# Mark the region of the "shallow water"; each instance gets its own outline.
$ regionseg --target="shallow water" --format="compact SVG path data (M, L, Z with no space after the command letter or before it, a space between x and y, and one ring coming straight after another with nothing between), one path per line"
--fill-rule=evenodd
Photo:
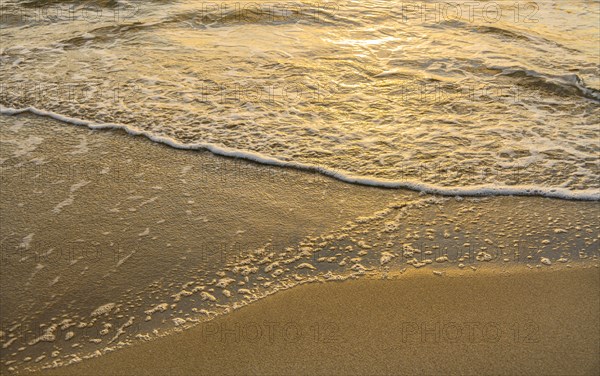
M3 83L1 105L15 109L31 107L58 115L100 123L112 123L143 131L179 147L214 147L213 151L239 155L272 163L290 163L319 169L346 180L400 186L448 193L501 191L520 194L532 189L552 196L598 198L599 78L597 25L600 15L597 1L483 2L477 7L458 1L454 7L441 3L364 0L323 3L267 3L175 1L137 2L95 1L84 7L61 1L4 2L0 77Z

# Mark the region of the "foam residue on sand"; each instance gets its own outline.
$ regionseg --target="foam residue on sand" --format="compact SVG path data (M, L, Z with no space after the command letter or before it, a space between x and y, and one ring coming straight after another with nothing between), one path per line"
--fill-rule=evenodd
M497 212L487 209L488 199L456 199L433 197L424 197L410 201L394 203L370 215L357 218L338 229L316 236L307 237L293 247L278 248L275 244L267 243L263 247L244 251L223 267L181 283L155 283L150 295L143 299L134 292L118 301L105 303L92 310L87 317L57 317L49 322L40 324L41 334L24 344L25 333L10 329L2 337L2 345L8 355L3 361L11 370L53 367L80 361L88 357L94 357L141 340L147 340L189 327L227 313L282 290L306 283L336 281L367 276L383 278L393 274L401 275L412 269L430 268L432 275L443 279L449 269L473 274L486 265L502 266L511 263L534 269L543 268L569 267L581 260L591 261L588 265L597 265L597 227L584 219L568 222L560 212L544 217L531 212L525 202L515 208L513 216L500 220ZM39 360L32 363L19 356L17 349L41 346L52 345L37 355ZM525 227L535 241L523 243L517 234L520 227ZM422 217L436 218L422 223ZM136 300L141 304L133 305Z

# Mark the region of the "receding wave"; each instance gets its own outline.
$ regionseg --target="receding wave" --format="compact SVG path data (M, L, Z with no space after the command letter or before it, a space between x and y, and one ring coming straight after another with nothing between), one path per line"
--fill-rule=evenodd
M81 126L85 126L91 129L116 129L123 130L129 134L136 136L143 136L154 142L164 144L177 149L194 150L207 150L217 155L244 159L263 164L317 172L344 182L363 185L387 188L404 188L430 194L449 196L504 196L508 195L523 196L541 196L553 198L596 201L600 199L600 192L596 189L591 189L576 191L558 187L517 186L485 185L466 187L451 187L437 186L416 181L399 181L363 176L358 176L320 166L291 161L287 161L253 152L229 148L208 143L201 143L185 144L168 137L155 135L150 132L134 127L121 124L97 123L85 120L65 116L48 111L40 110L32 107L17 109L0 106L0 113L6 115L15 115L27 112L41 116L49 117L63 122Z

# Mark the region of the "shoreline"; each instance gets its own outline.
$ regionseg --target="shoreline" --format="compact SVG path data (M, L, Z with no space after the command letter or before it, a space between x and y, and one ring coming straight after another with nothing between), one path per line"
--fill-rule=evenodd
M419 270L396 279L382 280L368 278L330 283L309 284L278 293L211 321L171 335L68 366L35 373L31 375L179 375L202 374L427 374L451 373L472 374L596 374L600 366L600 326L599 305L600 271L596 266L566 270L515 271L508 275L492 272L480 272L463 275L453 274L441 277Z

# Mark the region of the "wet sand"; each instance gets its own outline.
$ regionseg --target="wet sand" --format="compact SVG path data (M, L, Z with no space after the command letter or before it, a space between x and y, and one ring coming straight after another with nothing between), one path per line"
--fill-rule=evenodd
M37 356L44 355L43 361L68 360L74 351L83 356L99 349L108 354L73 365L40 373L45 374L102 375L292 374L597 374L599 353L598 203L533 197L433 198L416 192L355 186L307 172L275 168L200 152L177 150L116 131L91 131L32 116L0 117L2 142L2 218L2 264L1 283L3 343L3 367L40 367ZM198 307L216 311L218 303L251 303L245 307L185 331L146 342L137 338L131 346L110 353L111 339L128 318L136 316L136 325L127 328L127 342L139 334L144 338L176 321L201 317ZM21 322L37 337L49 323L71 318L90 324L69 340L61 327L55 340L28 344L31 332L17 329L22 336L12 343L10 328ZM277 287L328 275L355 274L391 274L407 270L392 280L363 279L297 286L252 303L253 298L268 290L264 282ZM218 302L200 300L199 293L177 300L185 288L202 284L215 295L212 280L220 271L235 278L238 285L230 302L220 295ZM284 272L275 276L255 260L257 271L248 277L230 272L252 251L264 247L274 252ZM119 311L94 318L97 307L114 302ZM163 302L172 308L145 320L147 310ZM300 253L309 253L290 264L285 260ZM113 323L107 335L100 332L107 323ZM32 358L22 363L7 363L27 356ZM252 289L251 294L240 293L242 287Z
M411 271L391 280L368 279L307 285L282 292L210 322L183 332L60 369L41 373L45 375L161 375L322 374L474 374L481 375L498 374L595 375L600 370L600 315L599 306L600 270L596 267L578 268L551 271L538 269L502 272L458 272L439 277L428 271Z

